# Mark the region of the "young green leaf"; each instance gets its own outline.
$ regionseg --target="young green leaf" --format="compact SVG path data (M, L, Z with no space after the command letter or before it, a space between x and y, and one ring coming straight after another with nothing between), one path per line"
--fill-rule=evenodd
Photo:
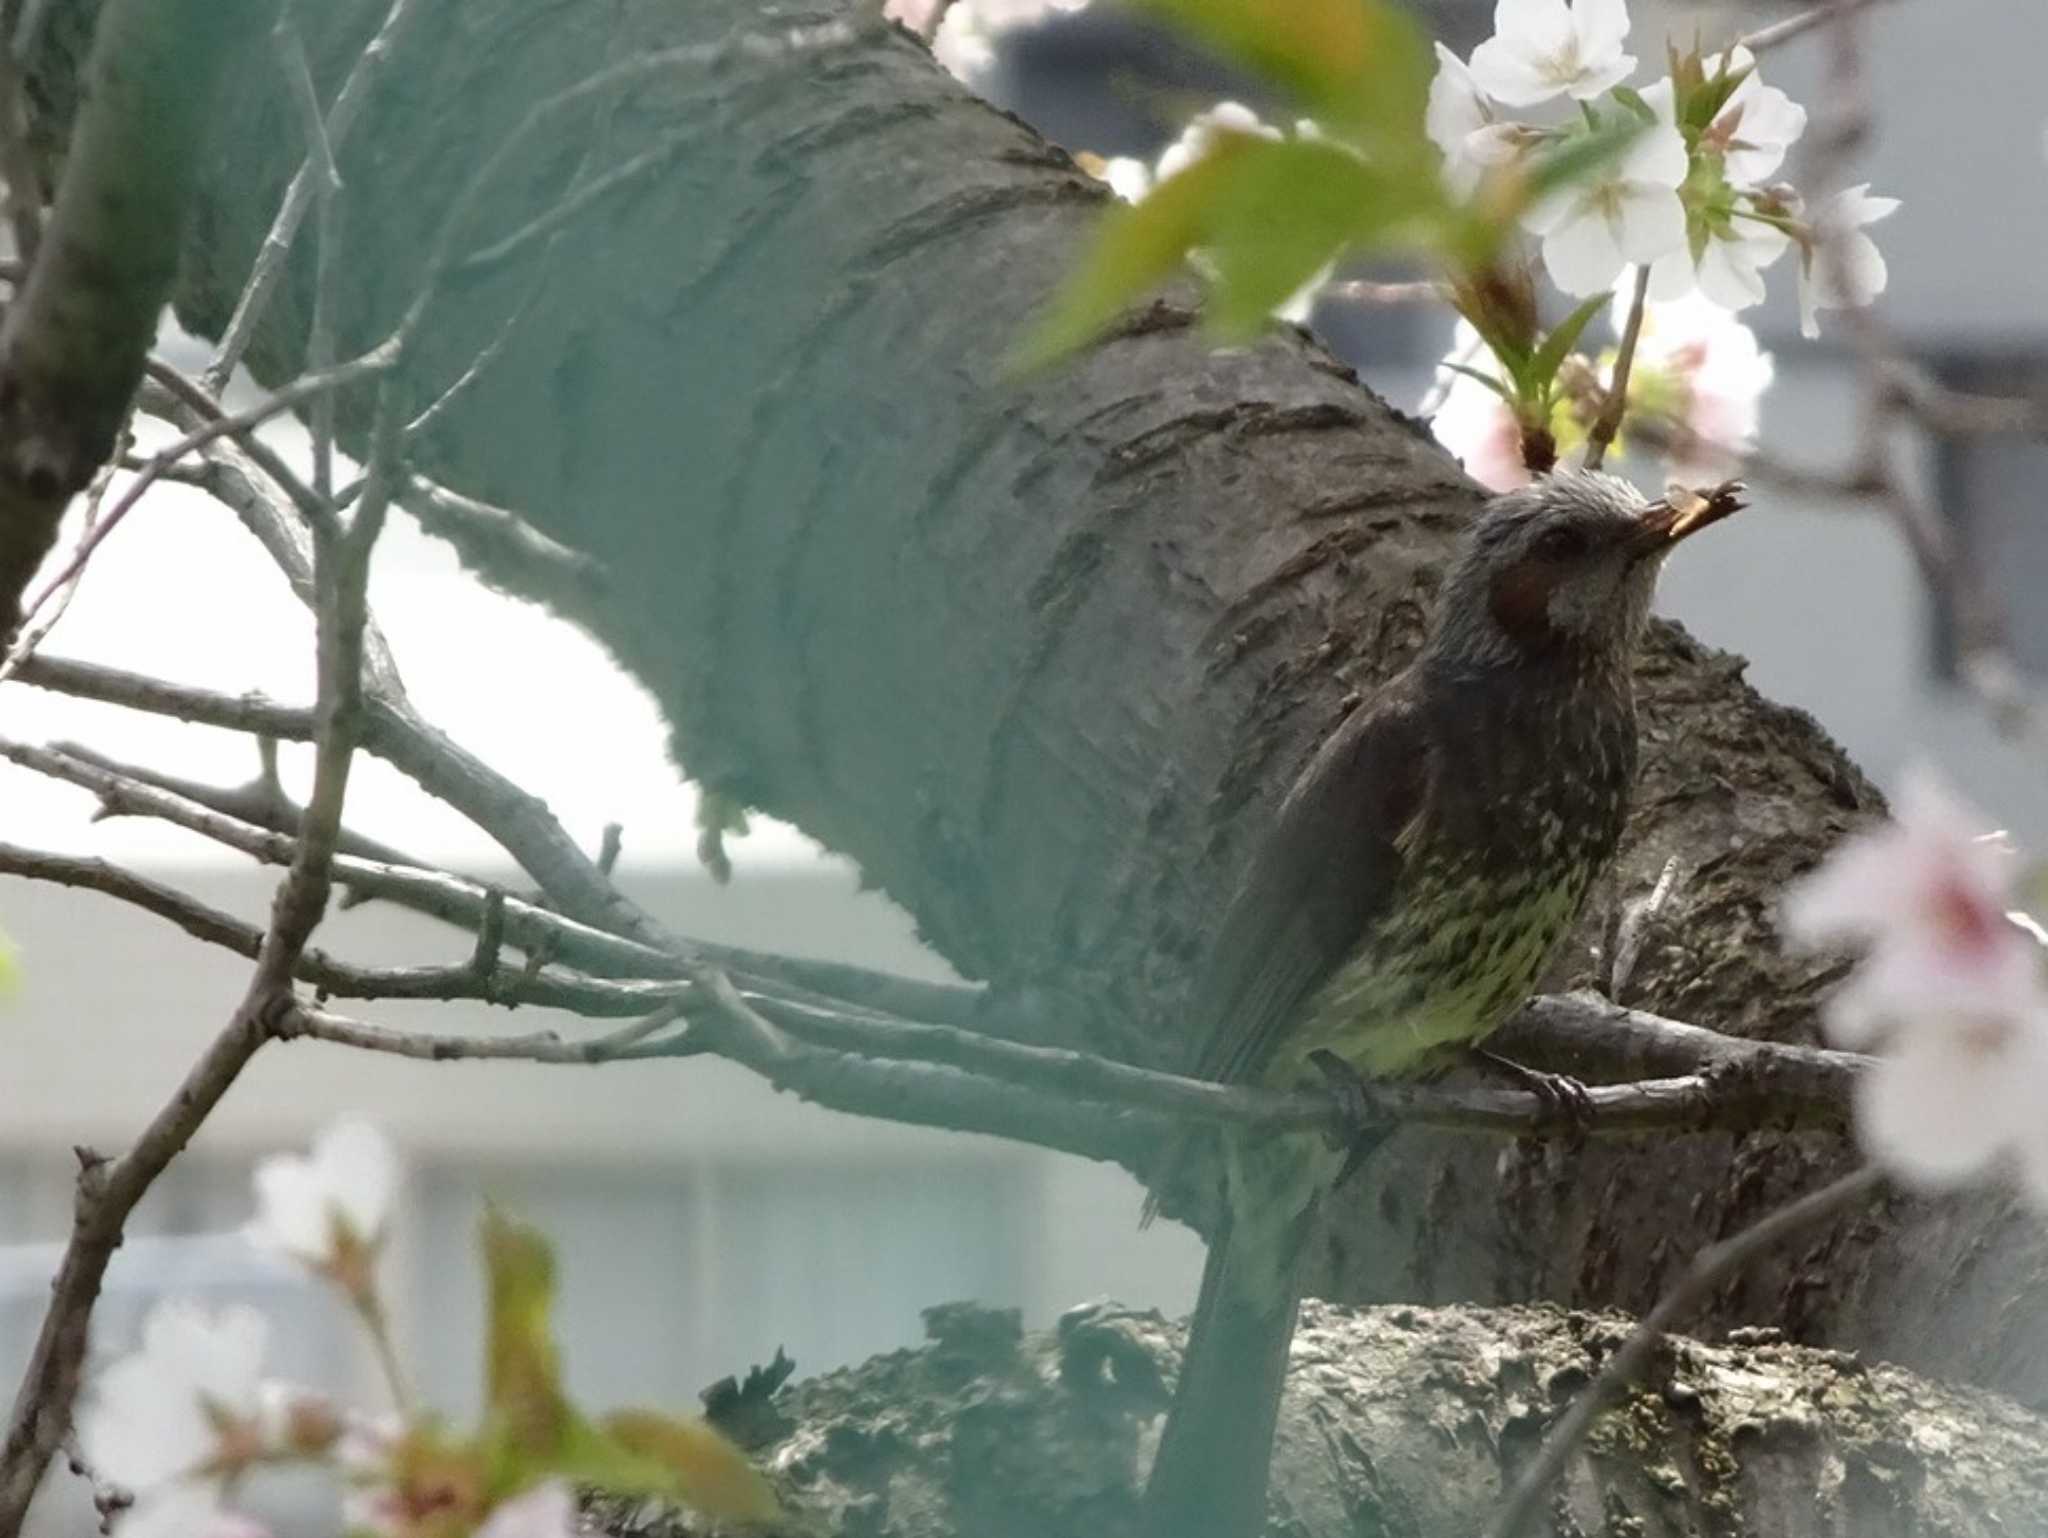
M1254 333L1274 310L1338 255L1418 239L1440 206L1433 168L1418 164L1407 177L1389 173L1348 150L1317 138L1251 143L1218 189L1202 248L1217 275L1207 314L1213 330L1235 339Z
M1516 403L1515 392L1511 385L1491 375L1465 365L1445 360L1437 366L1472 379L1494 392L1511 405Z
M1530 398L1547 400L1560 365L1575 345L1588 323L1609 301L1609 295L1597 294L1585 300L1551 331L1529 360L1524 377L1524 394Z
M487 1275L488 1302L485 1403L486 1420L516 1458L537 1464L554 1456L566 1440L574 1418L562 1386L558 1352L550 1328L555 1279L552 1250L543 1235L489 1207L482 1222L481 1237Z
M758 1523L770 1521L780 1514L780 1504L771 1485L739 1448L702 1419L669 1417L652 1411L625 1410L604 1417L603 1432L620 1448L665 1470L671 1479L664 1493L715 1519Z
M1022 350L1021 365L1032 368L1052 361L1096 338L1125 308L1176 271L1187 254L1206 234L1214 206L1240 158L1259 140L1241 134L1219 133L1206 154L1156 187L1139 204L1107 208L1087 252L1057 294Z

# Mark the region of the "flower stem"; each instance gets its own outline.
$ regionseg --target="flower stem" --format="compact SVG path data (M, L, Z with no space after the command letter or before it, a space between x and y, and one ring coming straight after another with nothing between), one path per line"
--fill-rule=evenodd
M374 1291L352 1293L356 1311L369 1337L381 1371L385 1379L395 1409L409 1421L413 1411L413 1400L408 1382L394 1346L386 1316Z
M1621 339L1606 400L1589 433L1584 467L1589 470L1599 470L1609 448L1619 431L1626 406L1627 388L1644 317L1650 268L1646 264L1638 266L1633 298Z

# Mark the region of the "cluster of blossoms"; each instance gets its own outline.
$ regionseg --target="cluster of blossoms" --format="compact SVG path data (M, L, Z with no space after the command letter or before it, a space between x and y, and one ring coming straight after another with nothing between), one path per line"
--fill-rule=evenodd
M1647 303L1627 387L1626 428L1618 452L1636 435L1656 440L1671 477L1688 485L1716 481L1736 473L1757 432L1761 397L1774 378L1774 363L1748 326L1697 290L1673 301ZM1532 474L1524 460L1522 423L1512 402L1481 379L1501 377L1498 362L1472 325L1460 320L1444 365L1440 366L1429 416L1434 435L1476 481L1496 492L1527 484ZM1581 445L1612 384L1618 349L1609 348L1596 358L1567 358L1546 424L1561 458ZM1610 324L1619 337L1631 305L1632 287L1625 279L1614 294Z
M1897 802L1895 822L1847 841L1785 895L1780 924L1788 939L1803 946L1860 945L1864 955L1823 1011L1826 1029L1836 1045L1879 1053L1858 1087L1857 1118L1859 1137L1874 1160L1916 1187L1950 1188L1993 1168L2016 1172L2034 1200L2048 1206L2048 1121L2040 1112L2048 1077L2048 934L2013 905L2020 864L2000 834L1984 834L1981 822L1923 771L1909 778Z
M333 1467L348 1481L342 1517L347 1531L382 1538L572 1538L577 1530L572 1489L559 1477L495 1491L446 1443L438 1467L429 1466L429 1433L406 1429L396 1417L365 1418L317 1394L263 1376L268 1321L257 1310L240 1304L216 1311L176 1298L158 1305L145 1320L138 1349L100 1371L76 1417L80 1451L96 1476L133 1495L133 1503L117 1518L116 1538L270 1538L266 1526L226 1504L241 1483L261 1469L307 1465ZM257 1211L245 1234L258 1249L300 1265L337 1286L375 1332L382 1329L374 1275L397 1188L397 1160L382 1134L364 1122L344 1120L321 1136L309 1157L283 1156L263 1162L255 1177Z
M1636 271L1647 271L1645 322L1628 384L1624 421L1663 450L1671 475L1679 479L1725 477L1753 445L1759 398L1773 377L1773 363L1735 313L1763 300L1766 269L1796 250L1803 334L1817 336L1819 310L1868 304L1886 285L1886 265L1865 228L1898 206L1855 186L1808 209L1795 188L1775 178L1806 124L1805 110L1761 78L1755 57L1740 45L1718 55L1671 52L1671 73L1638 91L1627 85L1637 60L1624 50L1631 25L1623 0L1497 0L1494 34L1463 60L1440 44L1426 122L1452 188L1474 197L1492 180L1510 181L1529 157L1620 126L1634 130L1626 149L1596 175L1531 204L1520 216L1554 285L1571 296L1615 293L1617 335L1634 296ZM1519 391L1473 327L1461 324L1436 386L1435 434L1481 483L1499 491L1528 481L1531 441L1565 453L1585 437L1612 384L1615 356L1566 358L1553 379Z
M1609 124L1632 124L1638 129L1626 151L1602 172L1528 208L1522 222L1540 241L1544 266L1560 290L1580 297L1605 292L1630 264L1650 268L1650 298L1673 301L1697 289L1726 310L1742 310L1765 297L1763 273L1794 245L1798 246L1803 331L1817 336L1819 309L1867 305L1886 285L1885 263L1864 228L1898 206L1859 187L1837 193L1809 212L1794 188L1773 179L1806 126L1806 110L1761 79L1756 60L1742 45L1712 57L1673 54L1673 73L1637 92L1626 85L1637 61L1623 50L1631 24L1623 0L1498 0L1494 34L1463 61L1440 44L1426 122L1453 185L1468 191L1537 148L1559 146ZM1527 110L1548 107L1552 121L1530 120Z

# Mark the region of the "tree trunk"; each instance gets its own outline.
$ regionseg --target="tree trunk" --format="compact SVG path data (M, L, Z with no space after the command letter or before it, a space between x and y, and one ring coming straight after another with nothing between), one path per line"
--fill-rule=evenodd
M441 0L420 10L341 159L349 197L336 317L344 355L378 341L409 303L436 228L478 166L538 100L609 64L687 43L710 55L556 114L491 183L459 248L482 248L555 204L572 181L652 151L652 168L584 209L559 241L457 276L431 314L416 356L420 400L452 381L516 314L503 349L423 441L423 468L462 491L510 505L608 567L613 594L596 629L663 702L681 763L708 786L795 822L860 863L960 970L991 984L990 1029L1178 1067L1182 1002L1207 932L1294 772L1355 699L1401 665L1417 643L1442 559L1479 495L1427 436L1298 331L1224 353L1208 349L1181 294L1154 304L1075 366L1019 382L1004 355L1078 251L1106 194L1031 130L967 96L908 35L860 24L850 40L796 50L736 45L842 15L731 0ZM1405 1135L1347 1197L1319 1277L1327 1297L1641 1307L1697 1248L1847 1165L1843 1146L1769 1131L1604 1144L1579 1151ZM1809 1041L1828 967L1779 954L1768 912L1781 883L1881 803L1811 719L1758 698L1735 659L1659 625L1640 668L1646 758L1618 890L1639 893L1675 855L1684 874L1626 1002L1737 1034ZM2035 1399L2048 1392L2047 1280L2038 1225L1989 1197L1891 1204L1770 1263L1717 1300L1710 1327L1756 1322ZM302 145L297 115L279 81L249 80L234 105L189 238L178 312L199 331L221 326ZM324 91L331 92L386 0L300 8ZM252 356L262 378L298 369L314 267L304 249ZM1590 977L1597 910L1560 969L1560 983ZM39 101L63 102L61 49L38 61Z

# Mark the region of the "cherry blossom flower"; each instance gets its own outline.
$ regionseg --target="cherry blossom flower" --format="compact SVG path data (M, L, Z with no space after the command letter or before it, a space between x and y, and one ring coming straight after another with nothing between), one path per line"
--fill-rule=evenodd
M370 1271L384 1236L397 1183L397 1160L391 1145L373 1125L358 1119L343 1119L320 1133L309 1158L286 1154L265 1160L256 1171L257 1214L244 1232L257 1247L289 1258L335 1280L353 1295L367 1296L371 1285Z
M1951 1187L1996 1161L2015 1162L2048 1201L2048 1136L2037 1110L2048 1087L2048 995L2042 983L2043 948L2034 932L2008 916L2015 862L2000 841L1982 836L1978 820L1926 772L1914 773L1898 798L1895 822L1849 840L1785 894L1780 927L1797 944L1862 941L1867 955L1824 1007L1823 1022L1843 1046L1880 1048L1878 1060L1858 1087L1858 1132L1872 1158L1921 1188Z
M1626 265L1652 263L1686 247L1687 217L1678 190L1688 174L1689 157L1678 129L1661 122L1643 129L1623 156L1598 179L1574 185L1532 207L1523 222L1542 239L1543 260L1555 284L1567 294L1590 295L1608 290Z
M1650 297L1667 301L1679 299L1696 288L1715 304L1734 312L1760 303L1766 295L1762 273L1788 249L1792 241L1781 230L1739 214L1693 214L1687 242L1653 263Z
M1624 0L1497 0L1494 36L1479 44L1471 58L1471 74L1485 93L1510 106L1534 106L1564 93L1582 101L1596 97L1626 79L1637 61L1621 51L1630 24Z
M1470 193L1490 167L1503 163L1512 156L1524 130L1518 125L1501 121L1464 62L1441 42L1435 44L1439 65L1429 93L1425 124L1429 137L1443 153L1445 179L1452 191L1462 196Z
M1937 1011L1972 1016L2007 1016L2025 1013L2041 1002L2037 944L2006 916L2015 862L2002 842L1982 836L1985 825L1929 772L1920 768L1907 777L1896 803L1893 822L1844 842L1814 871L1788 888L1780 926L1795 943L1863 942L1870 953L1849 984L1834 995L1823 1018L1841 1046L1866 1047L1899 1020Z
M996 50L1003 32L1036 25L1052 14L1082 9L1089 0L953 0L930 41L934 55L941 64L965 84L978 87L994 72ZM886 13L906 20L923 6L923 0L889 0Z
M1898 199L1869 196L1866 183L1833 194L1816 209L1809 223L1810 234L1801 251L1801 334L1810 339L1819 337L1818 310L1867 306L1887 287L1887 267L1872 238L1862 232L1863 227L1887 217L1900 206Z
M1528 483L1531 477L1523 459L1519 423L1505 398L1476 379L1445 365L1438 370L1436 389L1441 393L1435 411L1429 414L1430 427L1438 442L1462 463L1467 474L1491 491L1505 491ZM1470 323L1460 319L1446 363L1498 378L1500 365Z
M2048 1010L2038 1006L2025 1014L1999 1018L1932 1016L1916 1028L1901 1030L1857 1086L1856 1113L1859 1138L1872 1158L1918 1189L1937 1190L1957 1187L1997 1165L2016 1163L2039 1198L2048 1198L2048 1139L2041 1128L2039 1109L2048 1081Z
M1717 480L1736 470L1741 454L1751 448L1758 425L1760 397L1774 379L1774 364L1749 327L1702 294L1694 293L1675 301L1647 304L1630 381L1630 411L1655 416L1672 436L1665 453L1672 477L1690 483ZM1632 286L1625 282L1617 291L1612 322L1619 333L1632 301Z
M1728 53L1706 60L1702 66L1708 80L1723 79L1729 74L1748 71L1700 137L1700 150L1719 158L1727 181L1744 186L1758 185L1780 168L1790 147L1804 132L1808 113L1781 90L1762 83L1752 51L1739 45ZM1642 95L1661 121L1675 121L1675 85L1669 76L1644 89Z
M1155 183L1167 180L1203 157L1222 133L1235 133L1275 141L1283 137L1280 130L1264 122L1251 108L1233 100L1225 100L1197 114L1189 120L1175 140L1162 151L1154 167L1153 178Z
M99 1476L136 1494L136 1504L120 1519L119 1538L224 1538L253 1528L220 1507L219 1482L262 1456L268 1447L260 1369L268 1322L253 1308L235 1305L215 1315L189 1301L175 1300L158 1305L144 1321L140 1350L113 1363L99 1375L76 1420L82 1454Z

